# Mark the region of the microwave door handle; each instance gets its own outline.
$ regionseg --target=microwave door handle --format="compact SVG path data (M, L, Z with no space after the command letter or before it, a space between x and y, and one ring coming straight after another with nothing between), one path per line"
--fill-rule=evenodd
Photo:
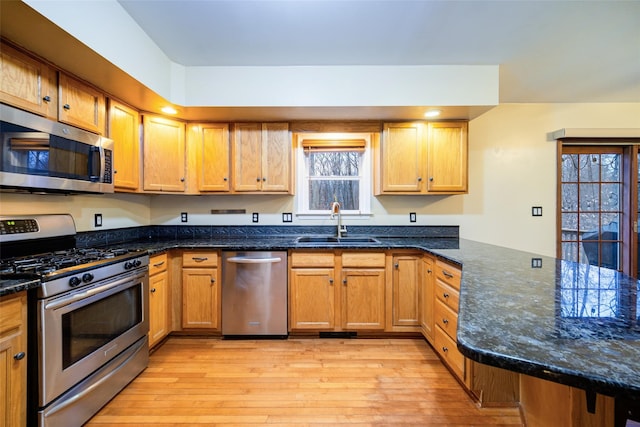
M91 146L89 150L88 169L88 173L90 181L95 182L100 180L101 166L101 148L97 146Z

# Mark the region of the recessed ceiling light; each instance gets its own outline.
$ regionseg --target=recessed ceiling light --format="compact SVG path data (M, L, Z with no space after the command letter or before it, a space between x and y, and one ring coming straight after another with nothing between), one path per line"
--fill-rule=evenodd
M436 117L440 115L442 111L438 109L432 109L434 110L429 110L426 112L425 112L424 116L430 118Z
M173 107L167 106L161 109L162 112L166 114L173 114L171 115L177 114L177 109L176 111Z

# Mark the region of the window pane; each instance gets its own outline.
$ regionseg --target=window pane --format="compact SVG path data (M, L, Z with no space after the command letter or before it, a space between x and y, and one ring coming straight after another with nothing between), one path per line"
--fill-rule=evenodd
M572 211L574 212L578 210L577 198L578 190L578 184L563 184L562 187L562 212Z
M601 211L618 211L620 207L619 199L620 195L620 184L602 184L601 189Z
M600 155L596 154L589 154L587 155L580 155L579 164L579 178L581 182L598 182L600 175Z
M578 155L574 154L568 155L566 154L562 156L562 182L577 182L578 174Z
M601 154L601 169L602 181L620 181L620 173L619 160L620 156L616 154Z
M600 188L599 184L581 184L579 189L580 193L579 197L580 199L580 210L585 211L599 211L599 204Z
M318 177L323 176L359 176L359 164L361 153L357 151L336 151L334 152L322 151L320 152L311 152L308 154L309 158L309 175Z
M360 182L357 180L309 180L309 210L329 210L335 199L340 203L342 210L359 210L359 186Z

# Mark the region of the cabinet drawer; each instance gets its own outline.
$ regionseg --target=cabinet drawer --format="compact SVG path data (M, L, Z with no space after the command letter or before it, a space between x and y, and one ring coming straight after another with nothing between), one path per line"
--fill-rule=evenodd
M0 337L6 334L16 333L20 331L22 324L22 309L23 297L6 296L6 297L0 298Z
M458 315L441 301L440 300L436 300L435 308L434 312L435 320L436 324L444 331L453 339L456 340L457 322Z
M437 300L441 301L447 306L451 309L456 312L458 311L459 297L459 293L458 291L439 280L436 280L435 288L436 296Z
M188 252L183 252L182 265L184 267L217 267L218 263L218 256L217 252Z
M342 267L385 267L385 254L381 252L382 253L360 252L346 252L342 254Z
M449 337L439 326L435 326L435 346L436 350L442 358L445 363L449 366L454 373L460 380L464 381L465 365L465 357L457 350L456 342Z
M461 289L460 288L461 274L461 270L446 263L442 261L438 260L436 263L436 278L441 281L446 283L450 286L457 290Z
M334 254L331 252L295 252L291 254L291 267L334 267Z
M168 261L167 252L162 254L152 256L149 260L149 275L153 275L160 272L167 270L167 265Z

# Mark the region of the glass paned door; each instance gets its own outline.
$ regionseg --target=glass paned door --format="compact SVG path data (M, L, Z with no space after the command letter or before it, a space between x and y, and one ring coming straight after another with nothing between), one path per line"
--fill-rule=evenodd
M620 269L620 263L622 246L621 226L623 218L622 203L623 179L622 163L623 149L616 147L579 147L565 146L562 153L561 174L561 245L562 259L616 269Z

